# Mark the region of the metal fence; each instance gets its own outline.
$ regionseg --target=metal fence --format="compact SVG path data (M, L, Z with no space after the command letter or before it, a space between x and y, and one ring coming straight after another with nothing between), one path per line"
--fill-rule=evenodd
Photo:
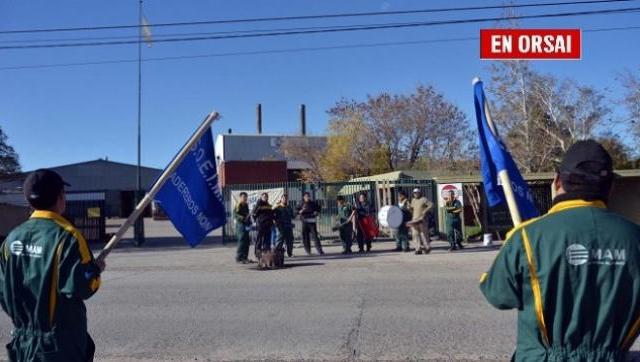
M251 206L253 200L257 199L261 193L266 192L272 195L288 194L289 206L296 210L301 205L304 193L309 192L314 200L320 205L321 209L317 224L319 236L323 239L335 239L339 237L337 232L331 229L338 224L337 217L338 208L336 199L338 195L344 196L347 202L353 205L356 203L358 195L364 193L368 196L368 200L378 209L383 206L397 203L399 190L404 190L410 195L413 188L420 188L425 196L431 200L435 200L435 183L431 180L397 180L393 181L371 181L312 183L295 182L260 184L230 185L222 189L225 202L227 221L223 231L223 237L226 242L235 240L235 227L232 214L235 203L234 198L241 192L248 192ZM301 239L301 221L297 218L294 223L294 238ZM269 202L273 205L278 201L270 198Z
M106 221L105 214L106 210L105 203L105 192L82 192L78 193L72 192L68 192L66 196L66 210L64 215L83 235L88 242L102 242L106 240Z

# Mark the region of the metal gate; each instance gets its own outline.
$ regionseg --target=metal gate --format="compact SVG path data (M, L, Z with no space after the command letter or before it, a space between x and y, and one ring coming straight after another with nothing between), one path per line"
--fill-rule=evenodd
M106 241L105 204L105 192L68 192L66 195L67 202L64 217L72 223L83 235L88 242L102 242Z

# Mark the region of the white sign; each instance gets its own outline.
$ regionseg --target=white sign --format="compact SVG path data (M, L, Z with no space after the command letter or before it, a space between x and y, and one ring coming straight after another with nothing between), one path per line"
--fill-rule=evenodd
M251 211L263 193L267 193L269 197L269 204L274 205L279 202L281 198L284 194L284 188L271 188L273 189L249 190L233 190L231 193L232 208L236 208L235 207L239 201L240 193L245 192L247 193L248 197L249 210Z

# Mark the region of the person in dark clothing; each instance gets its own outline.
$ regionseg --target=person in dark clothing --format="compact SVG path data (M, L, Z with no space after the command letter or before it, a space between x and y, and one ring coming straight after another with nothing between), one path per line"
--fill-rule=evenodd
M354 228L353 221L355 217L354 214L354 208L347 202L343 196L338 196L336 200L338 207L338 221L339 225L337 227L343 247L343 254L351 254L352 250L353 228Z
M374 206L369 202L366 194L362 192L359 197L356 207L356 214L359 221L365 218L376 214ZM365 245L366 247L366 252L370 251L372 247L372 240L364 231L360 223L358 223L356 233L359 251L361 253L365 252Z
M239 198L238 202L234 208L233 213L235 224L235 229L237 241L237 245L236 262L241 263L247 263L251 261L248 258L250 239L249 234L249 230L251 223L251 219L249 213L249 206L247 202L248 196L246 192L241 192Z
M311 247L310 242L312 237L314 239L317 252L321 255L324 254L317 230L317 218L321 210L317 202L313 201L309 192L305 192L303 196L303 202L298 209L298 213L302 221L302 234L303 244L306 252L309 256L311 253Z
M294 219L295 215L292 209L288 204L288 196L286 195L282 195L281 199L274 209L275 224L278 232L277 243L283 243L286 248L287 254L289 257L293 257L293 243L294 239L293 232L293 224L292 220Z
M450 190L445 206L446 216L446 222L447 238L450 244L449 252L454 250L463 249L462 240L462 229L461 214L463 210L462 203L458 200L454 191Z
M255 253L257 258L260 251L269 251L271 248L272 229L274 225L274 215L272 207L268 201L268 193L263 193L255 205L251 214L255 221L258 229L255 246Z
M11 231L0 247L0 305L10 318L14 326L11 342L7 345L7 357L9 361L74 362L94 361L95 344L88 333L85 301L96 293L101 283L100 275L106 266L103 260L96 260L82 234L63 217L66 202L63 179L54 171L42 169L29 174L23 188L26 199L35 210L29 219Z

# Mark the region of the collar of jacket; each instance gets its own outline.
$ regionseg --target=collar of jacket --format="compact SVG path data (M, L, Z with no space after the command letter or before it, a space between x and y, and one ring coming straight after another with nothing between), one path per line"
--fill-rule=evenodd
M61 224L67 225L71 225L64 217L57 213L52 211L40 210L36 210L31 214L30 218L34 218L49 219L56 221Z
M607 207L604 202L600 200L593 200L589 201L580 199L572 199L574 200L569 200L557 202L549 211L549 214L558 212L563 211L569 209L581 207L594 207L603 209Z

